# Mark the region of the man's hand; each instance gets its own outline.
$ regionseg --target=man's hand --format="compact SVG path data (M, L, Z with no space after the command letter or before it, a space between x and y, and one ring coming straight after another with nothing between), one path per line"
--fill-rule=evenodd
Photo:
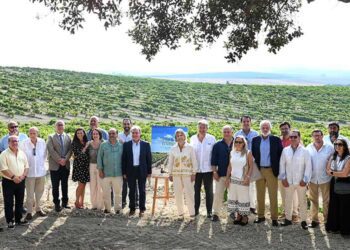
M60 159L58 163L61 165L59 166L65 166L66 164L66 160L62 158L63 159Z
M125 175L123 175L123 179L127 180L127 176Z
M99 176L102 180L105 176L105 175L103 171L99 171Z
M229 188L230 184L230 179L228 178L226 178L225 183L226 188Z
M306 185L306 183L302 180L300 183L300 185L301 187L305 187Z
M282 181L282 185L287 188L288 186L289 188L289 184L287 180L287 179L283 179Z
M214 173L213 171L213 176L214 180L219 181L220 177L216 171Z
M196 175L194 174L192 175L191 176L191 182L194 182L196 177Z
M13 178L13 181L17 184L19 184L22 180L21 181L20 177L16 176Z

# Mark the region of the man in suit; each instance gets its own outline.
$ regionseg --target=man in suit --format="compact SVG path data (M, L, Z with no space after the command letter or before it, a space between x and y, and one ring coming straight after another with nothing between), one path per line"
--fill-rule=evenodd
M68 179L70 172L70 158L72 154L71 147L71 139L69 135L64 132L65 124L63 120L58 120L55 124L55 129L56 133L49 135L47 143L49 166L50 173L52 185L52 190L53 200L55 207L56 212L61 212L62 208L71 209L68 205ZM60 204L59 193L59 189L60 183L61 181L62 197L62 207Z
M137 126L134 126L131 128L132 140L124 143L123 145L122 164L122 168L123 178L127 180L129 188L129 206L130 210L129 217L135 214L136 207L135 204L135 198L136 180L138 185L139 191L139 207L140 211L139 216L142 217L146 209L145 205L146 197L146 179L151 176L152 172L152 157L150 145L149 143L140 139L141 135L141 128Z
M277 177L279 173L279 165L281 154L283 149L281 141L278 137L271 135L271 130L272 126L270 121L266 120L262 120L260 124L261 135L253 138L252 143L252 153L256 163L261 173L262 178L256 181L257 197L258 212L258 216L254 222L259 223L265 221L265 198L266 186L268 190L270 202L270 210L272 222L272 226L278 226L278 200L277 196L278 186L278 181Z

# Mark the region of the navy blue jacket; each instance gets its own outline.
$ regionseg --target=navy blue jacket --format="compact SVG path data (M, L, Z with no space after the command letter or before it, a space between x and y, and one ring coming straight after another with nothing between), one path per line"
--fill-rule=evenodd
M142 178L146 178L148 174L152 174L152 157L150 145L148 142L140 140L140 157L139 161L140 177ZM122 165L122 171L123 175L126 175L127 177L132 175L134 166L133 165L133 158L132 141L128 141L130 142L126 142L123 144Z
M271 165L273 173L276 177L278 176L279 172L279 164L281 155L283 148L280 138L272 135L269 135L270 145L270 153ZM256 163L259 169L260 169L260 152L261 136L258 136L252 139L252 153Z
M225 141L222 139L214 144L212 152L211 161L211 165L213 166L217 166L218 168L218 175L221 177L226 176L230 158L230 153L232 149L233 140L230 145L227 145Z

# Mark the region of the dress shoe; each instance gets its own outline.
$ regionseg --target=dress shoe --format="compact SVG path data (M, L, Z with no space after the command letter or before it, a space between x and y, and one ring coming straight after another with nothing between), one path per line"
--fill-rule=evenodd
M254 223L260 223L265 221L266 220L265 217L261 217L263 218L256 218L254 221Z
M146 211L141 211L140 210L139 215L140 218L144 217L144 212Z
M110 214L110 211L106 209L104 211L105 214Z
M308 228L308 226L306 222L306 221L302 221L301 223L301 227L305 230L309 229Z
M4 230L1 226L0 228L0 232L3 232Z
M254 208L250 208L250 211L251 213L256 215L257 213L256 214L256 209Z
M71 209L71 207L66 204L65 204L61 206L63 207L61 208L67 209Z
M214 214L212 218L212 221L215 222L219 221L219 219L218 215Z
M319 224L319 222L313 221L312 221L310 225L309 226L309 227L314 228L316 228Z
M279 226L279 224L277 220L272 220L272 226L277 227Z
M32 220L33 216L32 218L32 214L28 213L27 212L27 216L26 214L25 220L30 221L28 220Z
M135 210L130 210L129 215L130 216L136 215L135 214Z
M122 204L122 208L123 210L126 206L126 203L123 202Z
M41 211L37 211L36 214L36 215L40 217L44 217L48 215L47 214L40 210Z
M119 215L120 214L120 210L116 210L115 213L115 214Z
M207 213L207 218L210 218L208 219L212 218L212 213Z
M56 207L55 205L55 210L56 212L60 212L62 209L62 207L58 205Z
M287 219L285 219L283 223L282 222L281 226L287 226L292 225L292 221Z
M195 216L198 216L199 215L199 211L195 211Z

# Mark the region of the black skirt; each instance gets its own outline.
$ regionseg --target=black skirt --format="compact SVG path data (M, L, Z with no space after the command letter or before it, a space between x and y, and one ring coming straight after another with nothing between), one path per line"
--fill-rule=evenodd
M350 194L342 195L334 193L335 178L333 177L331 181L330 188L330 196L328 216L326 226L326 231L336 232L340 232L341 234L348 235L350 234ZM350 182L350 177L346 178L339 178L338 181L340 180L346 182Z

